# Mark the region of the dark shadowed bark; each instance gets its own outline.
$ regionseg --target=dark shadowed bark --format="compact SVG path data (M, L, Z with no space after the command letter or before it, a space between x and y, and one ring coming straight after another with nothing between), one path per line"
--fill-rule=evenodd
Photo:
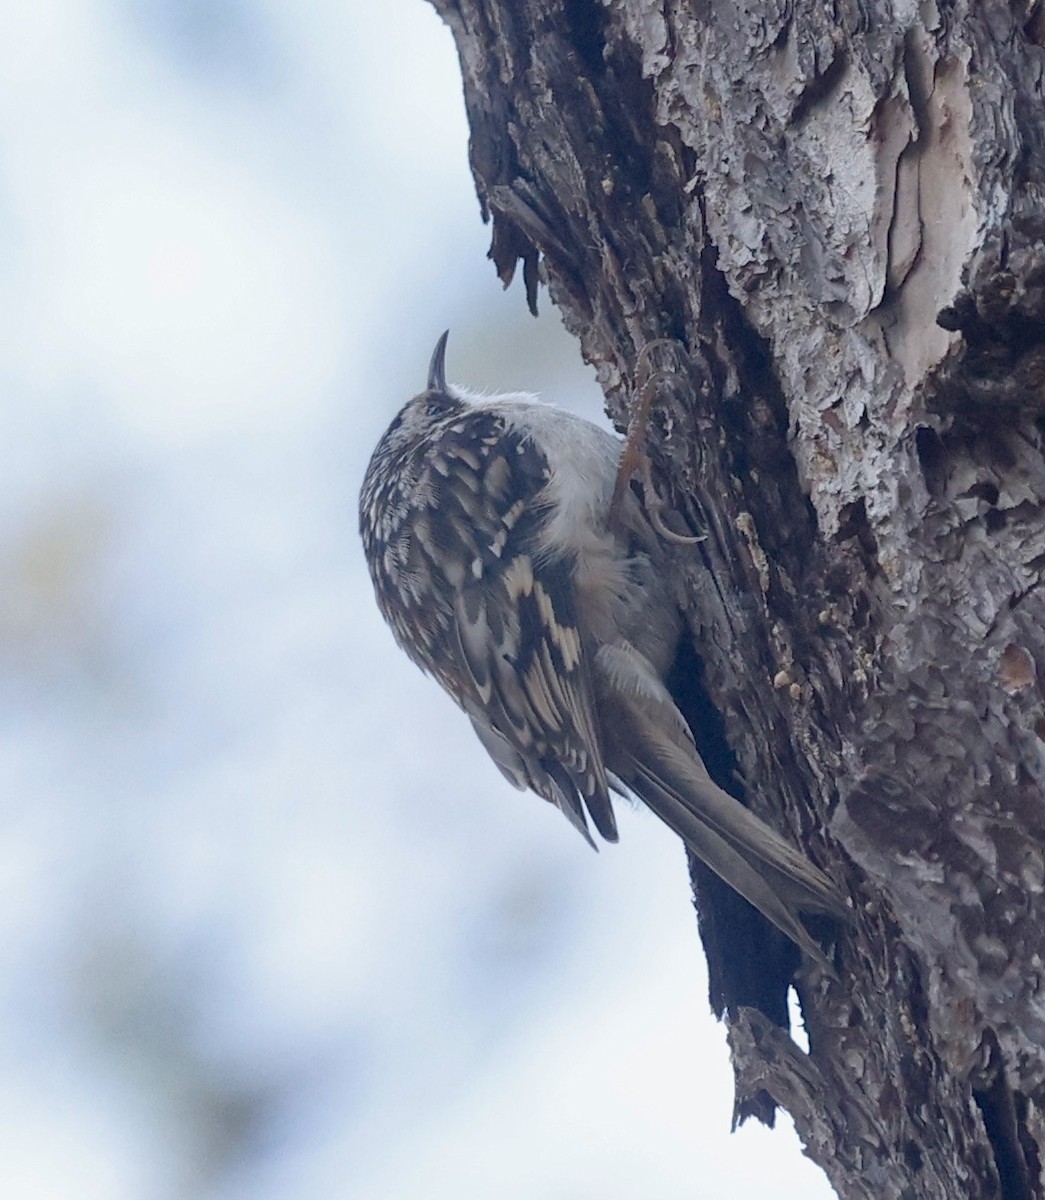
M736 1067L738 1116L788 1109L811 1153L844 1198L1041 1198L1045 1125L1045 720L1039 678L1045 667L1045 461L1045 394L1044 15L1038 3L847 0L431 0L453 29L462 62L476 186L493 228L492 259L505 282L519 266L532 304L540 277L601 378L611 414L622 426L638 394L654 398L648 444L676 510L705 541L677 551L680 592L693 636L672 680L718 779L804 847L853 899L852 925L824 936L839 967L836 980L805 964L796 978L812 1045L807 1056L788 1036L784 1003L795 954L715 881L693 869L716 1010L726 1019Z

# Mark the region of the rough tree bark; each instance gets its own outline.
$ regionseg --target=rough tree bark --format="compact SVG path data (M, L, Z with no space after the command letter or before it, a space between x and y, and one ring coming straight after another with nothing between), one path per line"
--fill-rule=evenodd
M679 581L695 648L674 679L719 778L800 843L853 897L852 924L834 935L838 980L805 965L796 977L812 1047L805 1055L787 1035L784 999L795 963L786 947L694 867L715 1010L727 1021L736 1070L738 1118L786 1107L812 1155L844 1198L1042 1197L1045 1150L1045 716L1039 679L1045 667L1045 394L1044 13L1039 0L432 0L457 38L471 128L471 160L483 209L493 220L492 258L506 283L520 261L531 305L541 276L604 386L611 414L621 423L645 384L655 395L648 444L676 506L707 540L678 554Z

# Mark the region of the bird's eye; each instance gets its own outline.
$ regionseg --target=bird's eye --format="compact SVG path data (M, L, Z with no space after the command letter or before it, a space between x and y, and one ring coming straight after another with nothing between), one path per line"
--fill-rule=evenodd
M456 401L450 396L444 392L433 391L425 395L423 407L425 415L429 417L438 417L448 413L456 406Z

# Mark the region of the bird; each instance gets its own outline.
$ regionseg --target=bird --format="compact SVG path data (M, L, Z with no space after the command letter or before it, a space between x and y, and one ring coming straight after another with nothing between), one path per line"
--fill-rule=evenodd
M582 417L521 392L482 396L445 381L446 331L434 347L425 388L400 409L374 449L360 490L360 533L378 607L408 658L438 682L468 717L481 743L509 783L551 802L593 847L592 827L607 843L619 839L611 793L634 795L680 836L691 851L809 956L834 975L830 963L803 923L803 914L842 918L846 908L834 884L811 860L712 780L697 750L692 732L664 683L683 634L683 621L665 572L664 525L651 520L635 490L620 486L623 443L618 436Z

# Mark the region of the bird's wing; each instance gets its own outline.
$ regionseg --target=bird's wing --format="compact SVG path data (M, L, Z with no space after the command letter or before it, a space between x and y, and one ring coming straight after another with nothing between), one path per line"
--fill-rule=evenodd
M539 534L549 515L541 500L550 475L547 460L532 442L489 407L475 406L454 420L425 448L425 461L417 465L413 503L423 510L408 523L412 539L403 552L404 567L415 580L442 576L433 593L419 587L407 610L388 615L404 647L422 667L428 667L469 715L487 751L515 786L527 786L559 807L589 841L585 807L600 835L614 841L617 835L595 720L589 664L577 625L573 562L538 555ZM397 595L412 594L400 585Z

